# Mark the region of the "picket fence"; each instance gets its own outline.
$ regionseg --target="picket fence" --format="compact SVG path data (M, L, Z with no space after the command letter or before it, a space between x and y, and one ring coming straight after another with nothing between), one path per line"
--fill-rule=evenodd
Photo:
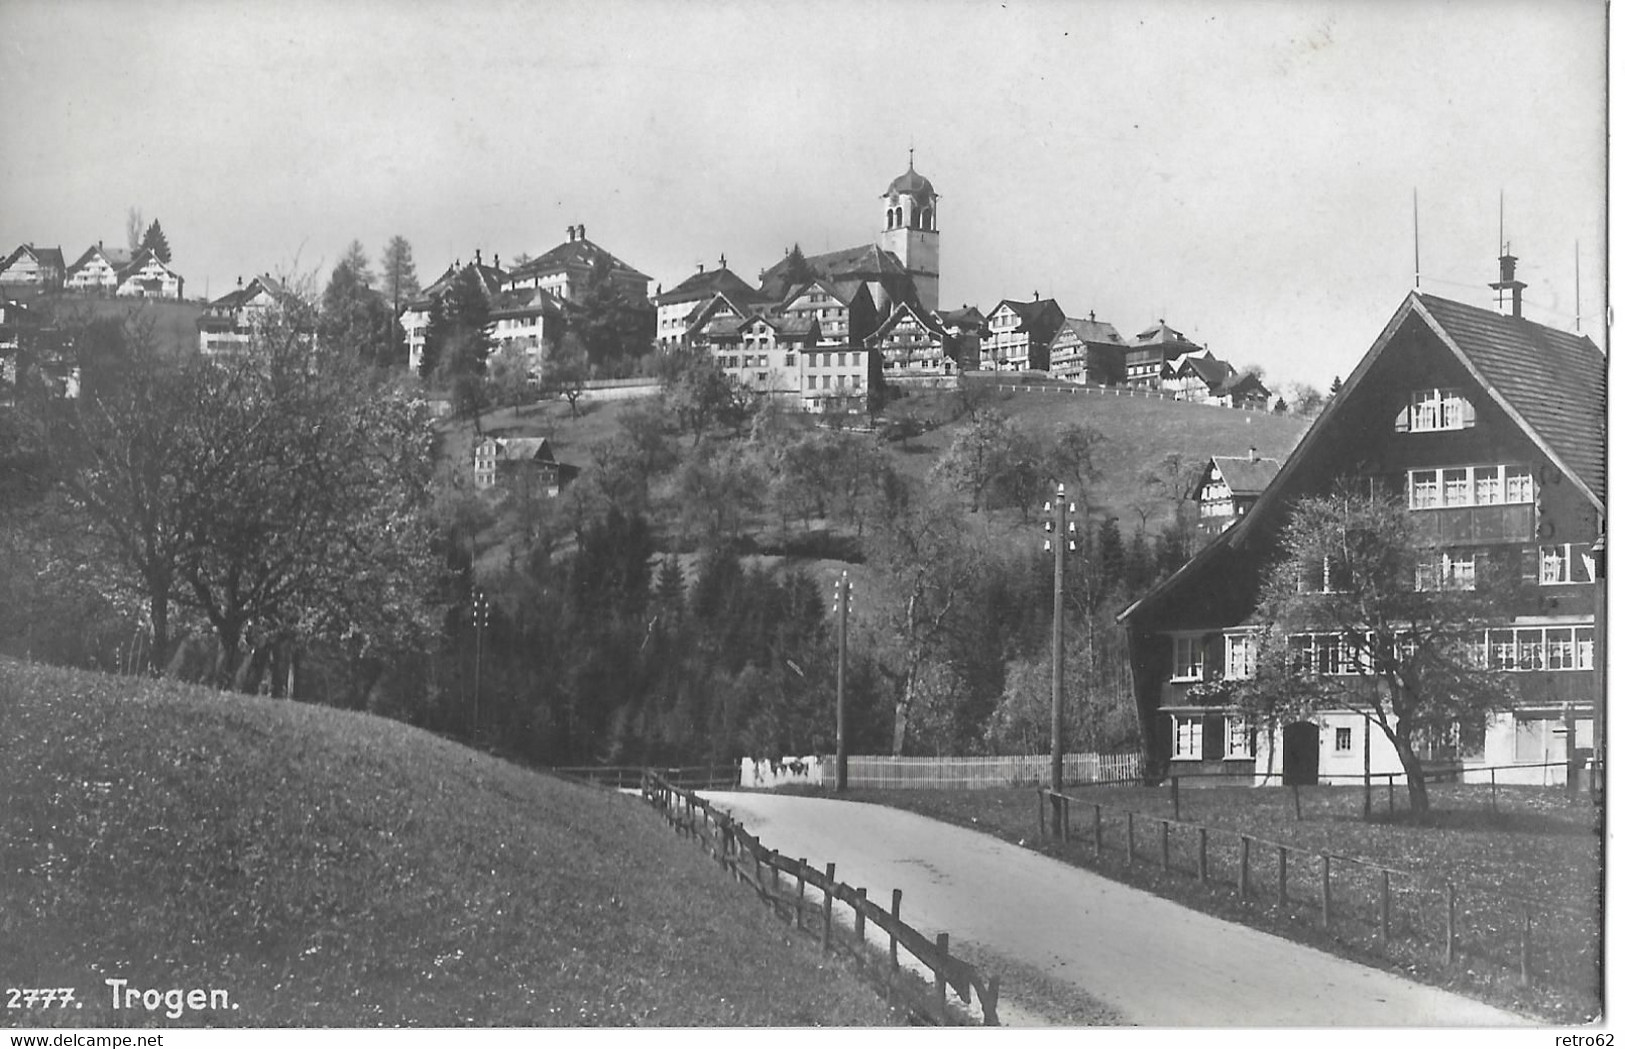
M847 782L850 789L978 789L1040 784L1048 781L1051 770L1051 755L1024 755L972 757L904 757L849 756ZM1063 755L1063 779L1069 784L1136 782L1141 776L1140 754L1079 754ZM823 782L833 782L833 759L823 759Z

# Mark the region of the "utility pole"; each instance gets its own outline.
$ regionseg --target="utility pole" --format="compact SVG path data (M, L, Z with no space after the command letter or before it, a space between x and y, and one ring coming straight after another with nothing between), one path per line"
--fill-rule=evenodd
M1063 785L1063 715L1062 711L1064 687L1064 577L1065 553L1076 549L1074 539L1076 524L1068 520L1069 512L1075 512L1076 506L1066 503L1064 483L1057 483L1052 519L1045 520L1045 530L1054 536L1053 541L1046 537L1045 548L1053 549L1055 559L1054 572L1052 662L1051 759L1051 790L1061 792ZM1045 503L1046 514L1052 512L1052 504Z
M848 574L844 569L837 584L838 648L836 713L836 792L843 792L847 789L848 771L848 760L846 726L846 701L845 686L847 663L847 641L851 588Z
M490 603L481 590L476 590L473 598L472 615L476 633L476 658L474 678L473 720L474 734L477 738L481 679L481 669L483 650L483 633L489 622Z

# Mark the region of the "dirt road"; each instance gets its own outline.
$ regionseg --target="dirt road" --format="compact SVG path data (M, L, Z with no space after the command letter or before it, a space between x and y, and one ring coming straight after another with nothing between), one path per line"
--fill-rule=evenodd
M1497 1008L1198 912L994 838L898 810L821 798L718 792L706 795L729 810L769 847L820 866L834 861L840 881L868 889L870 899L889 900L892 888L903 889L903 918L929 936L948 931L955 954L966 953L1004 981L1001 1016L1008 1025L1099 1022L1162 1026L1276 1026L1453 1027L1522 1025L1533 1021Z

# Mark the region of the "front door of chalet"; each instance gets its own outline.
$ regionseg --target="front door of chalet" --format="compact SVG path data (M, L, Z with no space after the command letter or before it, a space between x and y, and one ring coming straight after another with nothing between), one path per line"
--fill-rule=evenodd
M1283 732L1283 784L1287 786L1304 785L1312 786L1318 783L1319 745L1319 726L1312 722L1300 721L1285 725Z

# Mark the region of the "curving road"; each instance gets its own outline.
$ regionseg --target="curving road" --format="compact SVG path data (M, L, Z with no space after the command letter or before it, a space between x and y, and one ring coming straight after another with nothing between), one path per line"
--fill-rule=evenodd
M826 799L755 793L706 792L714 803L729 810L769 847L820 866L834 861L839 879L887 902L893 888L903 889L902 917L929 937L946 930L956 954L969 956L1005 982L1000 1014L1010 1026L1101 1022L1156 1026L1463 1027L1526 1025L1534 1021L1495 1007L1208 915L980 833L881 806Z

